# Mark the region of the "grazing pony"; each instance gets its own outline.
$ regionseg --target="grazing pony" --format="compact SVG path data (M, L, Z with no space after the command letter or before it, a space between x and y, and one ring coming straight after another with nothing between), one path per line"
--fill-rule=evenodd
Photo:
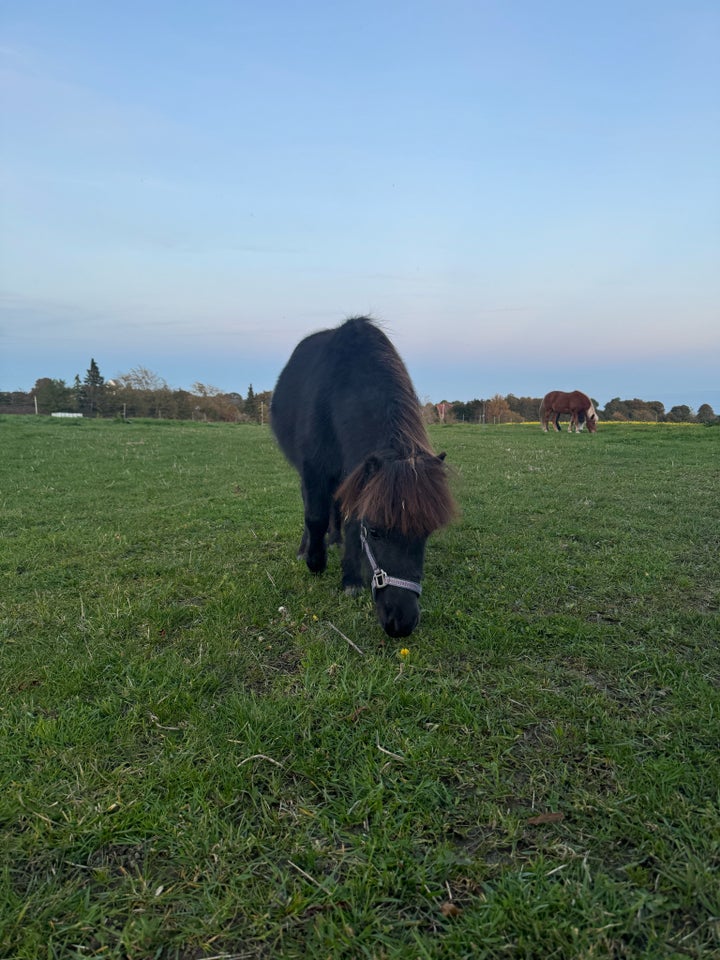
M432 450L413 386L403 363L387 336L367 317L348 319L336 328L315 333L300 341L279 377L271 403L271 424L281 449L300 475L305 525L299 552L311 572L322 573L327 563L326 533L331 543L340 543L344 526L345 541L342 562L342 586L349 595L359 592L363 587L362 564L366 561L378 620L389 637L407 637L417 625L426 539L431 533L449 522L456 513L442 453L438 457Z
M576 390L572 392L553 391L546 394L540 405L540 417L542 429L547 432L549 423L552 419L555 430L560 431L560 415L569 413L571 417L568 427L568 432L572 432L573 428L580 433L586 421L589 433L594 433L597 428L597 414L590 398L582 392Z

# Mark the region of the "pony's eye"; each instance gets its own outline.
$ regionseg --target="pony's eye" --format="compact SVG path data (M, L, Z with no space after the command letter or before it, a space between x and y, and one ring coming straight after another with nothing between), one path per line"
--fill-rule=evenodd
M368 536L372 539L376 540L380 538L380 534L378 530L374 528L369 528L367 532L368 532Z

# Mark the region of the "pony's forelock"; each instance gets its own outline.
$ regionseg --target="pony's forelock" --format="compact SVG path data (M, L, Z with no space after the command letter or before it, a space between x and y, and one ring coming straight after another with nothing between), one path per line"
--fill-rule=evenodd
M335 494L346 518L362 519L370 525L408 537L426 537L452 520L456 513L456 508L448 483L447 469L441 458L429 453L422 452L405 458L375 456L362 464L348 476Z

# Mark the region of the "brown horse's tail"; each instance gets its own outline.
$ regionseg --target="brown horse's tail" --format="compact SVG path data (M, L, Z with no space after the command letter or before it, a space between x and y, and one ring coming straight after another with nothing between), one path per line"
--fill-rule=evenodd
M539 410L539 418L541 426L543 426L545 415L545 399L543 398L540 403Z

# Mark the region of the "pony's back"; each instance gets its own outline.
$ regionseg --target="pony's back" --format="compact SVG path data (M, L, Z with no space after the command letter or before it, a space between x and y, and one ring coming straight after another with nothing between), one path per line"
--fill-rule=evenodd
M278 379L271 401L271 425L281 448L292 464L299 468L302 455L304 435L307 431L307 425L309 409L317 392L317 383L323 377L322 364L325 344L332 338L333 331L329 330L310 335L298 344Z
M317 455L324 461L336 461L342 474L378 447L378 438L383 438L383 444L405 454L418 450L431 451L430 445L413 386L403 362L385 333L367 317L356 317L346 321L338 327L310 335L297 346L281 374L274 391L271 410L273 430L284 453L295 466Z

